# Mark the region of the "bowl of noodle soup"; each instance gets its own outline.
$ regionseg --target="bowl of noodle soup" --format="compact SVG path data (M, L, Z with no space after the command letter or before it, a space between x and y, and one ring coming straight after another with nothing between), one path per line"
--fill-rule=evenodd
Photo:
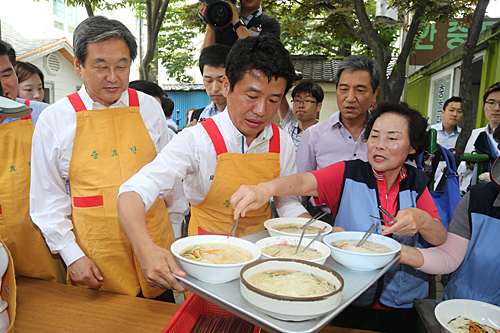
M469 332L469 327L470 322L479 324L488 332L500 331L500 307L484 302L474 300L462 299L452 299L441 302L437 305L434 310L435 317L440 324L443 332L450 333L456 333Z
M172 244L171 251L176 258L182 270L191 276L201 281L211 283L225 283L237 279L241 270L245 265L253 262L259 259L261 255L260 248L251 242L238 238L221 235L198 235L179 239Z
M315 262L323 265L331 253L330 248L321 242L315 241L308 248L304 253L300 253L312 240L303 238L298 252L296 256L295 254L296 249L301 237L276 236L274 237L269 237L261 239L255 243L261 250L263 259L285 258L292 259L297 259Z
M245 266L240 274L240 290L243 298L256 308L268 315L278 319L290 321L303 321L319 317L334 310L341 302L344 280L337 272L328 267L307 261L291 259L272 259L270 260L260 260Z
M356 249L355 246L361 239L366 232L346 231L348 232L341 232L333 233L324 237L323 241L331 250L332 257L339 263L346 267L354 270L367 271L378 269L388 264L401 249L401 244L395 240L389 237L376 234L371 235L361 248ZM354 251L362 251L364 252L352 252Z
M268 231L271 237L278 236L300 237L303 230L298 228L303 227L303 225L310 220L308 218L294 217L284 217L280 218L275 218L265 221L264 225ZM319 241L321 241L325 235L329 234L332 230L332 226L325 222L317 220L309 225L304 236L305 239L313 239L323 227L326 227L325 231L316 239Z

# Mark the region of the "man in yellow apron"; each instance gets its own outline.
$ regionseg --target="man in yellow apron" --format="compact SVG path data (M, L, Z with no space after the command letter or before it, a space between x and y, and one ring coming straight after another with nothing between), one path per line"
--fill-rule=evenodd
M32 136L37 119L48 104L15 98L18 92L18 80L14 71L13 62L15 63L15 50L8 44L0 40L0 68L2 88L2 100L0 104L0 108L4 109L3 104L10 102L15 105L16 101L30 107L34 111L27 116L0 112L0 149L2 156L0 163L0 231L6 246L10 249L18 275L42 279L55 282L64 283L66 272L63 262L58 255L52 255L38 227L32 223L29 213L29 202L31 151Z
M170 272L183 277L171 254L166 250L155 246L146 232L144 220L144 206L149 207L160 191L167 193L183 180L186 196L191 205L192 213L189 229L189 235L213 233L218 234L228 234L234 222L230 200L233 193L245 182L254 184L296 172L294 147L290 137L271 122L283 98L294 80L294 69L287 51L277 39L267 36L241 39L234 45L227 59L226 75L223 79L223 93L227 100L227 111L201 122L201 126L196 126L183 130L154 160L121 186L118 201L118 211L121 226L136 251L143 271L148 272L150 284L183 290ZM257 211L240 219L236 233L238 237L264 230L263 223L272 216L270 205L266 205ZM280 216L309 216L297 197L280 197L274 199Z
M134 37L122 23L99 16L93 16L80 23L74 31L75 70L82 78L83 85L81 89L47 108L40 118L33 136L31 203L31 214L34 222L40 227L53 253L60 253L68 268L68 275L72 283L102 290L135 296L141 294L149 298L163 294L165 290L148 286L131 246L118 222L116 204L119 186L153 159L169 140L168 127L159 103L152 97L128 88L128 81L131 63L137 53L137 47ZM157 196L146 214L147 231L154 243L161 248L169 248L174 239L171 222L164 201ZM69 178L70 197L66 195L64 178Z

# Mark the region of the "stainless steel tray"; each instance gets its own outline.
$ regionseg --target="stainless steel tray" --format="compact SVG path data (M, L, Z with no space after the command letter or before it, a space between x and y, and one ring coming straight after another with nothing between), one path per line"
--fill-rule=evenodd
M397 260L400 256L399 252L392 261L386 266L381 269L370 271L357 271L349 269L339 264L330 256L324 264L336 271L343 277L345 283L340 305L329 314L310 320L299 322L294 322L284 321L271 317L255 308L243 298L240 292L240 283L239 279L223 284L213 284L200 281L188 275L185 278L177 277L178 279L185 288L209 301L258 326L268 332L294 332L301 333L316 332L325 326L370 286L380 278ZM270 235L266 230L258 233L246 236L242 238L255 243L257 241Z

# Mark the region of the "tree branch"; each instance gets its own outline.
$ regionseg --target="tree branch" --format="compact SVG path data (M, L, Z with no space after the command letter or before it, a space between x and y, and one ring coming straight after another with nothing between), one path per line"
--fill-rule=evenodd
M476 125L476 116L477 114L473 106L472 81L472 63L476 46L478 41L482 26L482 22L484 18L489 1L490 0L479 0L473 15L472 21L469 27L467 40L464 45L464 52L462 55L460 89L460 94L463 100L462 105L464 116L464 124L461 132L457 140L456 147L463 151L472 132Z
M311 40L311 44L316 45L320 47L324 48L330 52L336 55L340 54L339 53L339 51L335 49L332 48L326 44L322 42L312 41Z
M84 6L86 10L88 16L90 17L94 15L92 7L89 1L87 0L85 1L84 2Z
M407 34L401 51L397 59L396 64L396 78L395 83L392 90L392 95L391 100L395 101L399 100L402 94L404 88L406 76L406 66L407 60L410 54L415 37L417 35L421 20L425 12L426 6L424 3L418 7L413 16L411 24Z

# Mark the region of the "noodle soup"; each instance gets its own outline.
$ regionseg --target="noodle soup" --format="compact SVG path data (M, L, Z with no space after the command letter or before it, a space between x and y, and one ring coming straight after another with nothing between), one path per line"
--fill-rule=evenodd
M261 249L262 253L276 258L285 258L307 260L313 260L318 259L324 257L324 254L319 251L315 249L308 248L305 252L301 253L306 246L300 246L300 247L296 254L295 254L297 247L296 245L284 244L276 244L270 245L265 247Z
M327 295L336 291L337 289L333 284L326 280L306 272L291 270L279 270L275 271L266 271L255 274L246 279L248 283L258 289L277 295L293 297L311 297Z
M293 223L287 223L283 224L279 224L272 227L274 229L283 232L293 234L302 234L303 230L303 229L300 228L304 225L303 224ZM305 233L306 234L316 234L320 232L321 228L316 227L309 224Z
M361 253L367 253L371 254L380 253L385 253L392 252L393 250L384 245L370 241L365 241L362 246L356 247L360 240L358 239L341 239L343 240L338 240L330 244L337 248L347 251Z
M222 265L227 264L234 264L246 262L254 258L251 252L241 247L229 244L209 243L204 243L188 247L180 251L180 256L193 261L210 264L218 264Z

